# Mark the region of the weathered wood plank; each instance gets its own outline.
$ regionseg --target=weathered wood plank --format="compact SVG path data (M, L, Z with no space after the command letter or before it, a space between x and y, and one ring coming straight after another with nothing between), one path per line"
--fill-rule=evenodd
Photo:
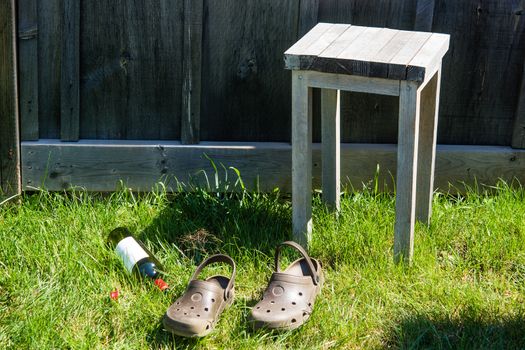
M292 219L294 240L306 247L311 238L312 230L312 133L312 90L307 84L306 77L302 75L302 71L293 71L292 74Z
M61 66L63 19L63 0L37 0L38 16L38 101L39 123L39 137L46 139L60 139L61 77Z
M417 84L413 82L401 81L400 86L399 120L397 166L396 185L396 217L394 233L394 260L397 262L410 262L413 254L414 244L415 209L416 201L416 191L419 131L420 97Z
M174 177L187 184L190 177L206 180L198 174L203 169L210 175L214 170L204 153L216 162L239 169L246 185L250 188L256 188L256 181L262 191L270 191L277 187L286 192L291 192L291 171L292 149L289 143L258 142L253 143L233 142L202 142L198 145L182 145L177 141L80 140L76 143L62 143L57 140L42 140L34 142L22 142L23 185L25 190L43 186L51 190L60 190L74 185L94 191L114 191L118 186L119 180L124 180L128 186L135 190L148 191L159 181L169 181L169 190L175 190ZM436 151L436 163L434 189L452 193L464 190L463 184L472 186L476 184L495 185L500 178L509 182L515 178L525 184L525 151L502 146L472 146L438 145ZM342 143L341 148L341 178L344 186L351 186L358 190L372 182L378 165L380 169L378 181L380 189L391 191L395 188L392 181L396 176L397 148L395 144L353 144ZM313 160L312 179L314 188L321 188L321 144L312 144Z
M436 67L441 66L442 59L449 47L450 37L448 34L433 33L429 39L425 43L410 62L407 68L407 79L410 80L422 82L431 78L431 74L436 70Z
M19 124L18 95L17 78L16 43L16 23L15 0L9 0L0 2L0 198L19 193L21 188L20 174Z
M414 30L432 32L433 15L434 17L435 0L417 0L416 14L415 19Z
M81 138L116 139L146 139L179 140L181 136L182 90L183 18L183 1L161 0L150 1L124 0L103 1L87 0L81 2L81 56L82 60L81 85L82 114L81 121Z
M356 92L376 94L392 96L399 96L399 81L388 80L377 78L371 78L340 74L332 74L307 71L292 71L295 72L299 72L306 77L309 86L317 88L325 88Z
M406 79L407 75L407 70L408 64L412 59L417 54L421 47L430 37L432 33L428 33L424 35L419 35L412 38L406 44L394 57L390 60L388 70L389 78L394 79Z
M398 31L394 36L385 46L380 52L376 54L372 62L370 62L370 74L373 76L389 77L388 70L390 62L417 34L415 32L405 31Z
M312 44L302 51L301 55L310 56L318 56L330 47L334 42L338 42L341 35L351 27L350 25L342 24L334 24L316 40Z
M317 24L318 20L319 0L300 0L300 6L298 15L297 38L299 39Z
M515 118L513 132L511 146L514 148L525 148L525 64L524 66L519 94L518 101L515 114Z
M205 1L206 23L204 27L202 89L201 140L270 141L289 141L291 133L291 94L290 73L283 69L283 52L297 40L297 19L300 6L299 0L280 1L240 0Z
M328 23L319 23L303 36L287 50L285 51L285 55L299 55L301 54L314 44L315 44L317 40L321 38L329 31L334 27L334 24Z
M354 41L363 33L366 27L360 26L350 26L347 30L339 36L337 41L333 43L319 54L320 57L330 58L331 57L337 57Z
M197 144L200 140L200 120L201 98L201 84L202 42L203 8L203 0L184 0L184 55L182 65L183 74L182 97L181 132L181 142L184 144Z
M18 57L19 77L20 125L21 140L37 140L39 137L39 118L38 81L38 25L37 0L20 0L18 3Z
M388 62L382 59L382 56L389 55L392 49L387 44L398 34L398 30L393 30L382 28L377 34L369 43L366 47L356 52L353 56L352 70L355 74L365 76L370 76L384 78L388 78ZM372 70L372 63L375 67L380 66L380 68ZM343 58L346 52L343 52L338 58Z
M434 188L434 181L436 146L439 106L440 88L441 72L439 69L430 81L421 91L420 121L419 130L418 158L416 202L416 220L429 225L432 211L432 200Z
M76 0L64 0L63 21L62 48L61 73L61 98L60 119L61 141L78 141L80 133L79 127L80 113L80 80L79 76L80 72L80 2Z
M340 91L336 90L322 89L321 94L322 140L322 196L323 200L329 208L336 211L340 209L340 113Z

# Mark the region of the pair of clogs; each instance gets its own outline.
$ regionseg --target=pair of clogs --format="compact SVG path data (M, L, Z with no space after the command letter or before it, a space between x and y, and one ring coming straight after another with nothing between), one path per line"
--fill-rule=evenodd
M255 329L262 328L285 330L295 329L307 321L313 310L315 300L320 291L323 281L323 273L319 261L310 257L300 245L291 241L285 241L277 247L275 253L275 271L272 275L262 298L251 310L249 319ZM175 334L186 337L200 337L209 334L214 328L221 314L225 308L233 303L236 268L235 262L227 255L218 254L210 257L200 264L192 276L185 293L169 307L163 319L165 329ZM209 277L205 281L197 278L204 267L213 263L225 263L232 266L232 274L230 278L220 275ZM301 253L302 257L294 262L282 272L280 268L280 252L283 246L293 247Z

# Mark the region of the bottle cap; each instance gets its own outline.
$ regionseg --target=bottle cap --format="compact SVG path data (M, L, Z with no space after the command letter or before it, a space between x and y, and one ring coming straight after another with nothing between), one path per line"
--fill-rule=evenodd
M110 292L110 299L112 300L116 300L114 301L118 300L119 294L119 293L118 289L116 289Z
M160 278L159 278L154 281L154 282L157 287L162 291L164 291L169 288L168 284Z

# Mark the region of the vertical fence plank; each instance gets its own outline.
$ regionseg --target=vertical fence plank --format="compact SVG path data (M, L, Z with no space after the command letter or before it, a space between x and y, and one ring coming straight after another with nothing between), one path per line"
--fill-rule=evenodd
M435 4L435 0L417 0L416 12L414 29L418 31L423 31L432 32L432 27L433 19Z
M37 0L19 0L18 5L18 54L19 84L20 136L22 141L37 140L39 137L39 129L38 118L39 114L38 103L38 29Z
M318 23L319 0L300 0L300 7L298 16L298 38L302 37L306 33Z
M184 0L184 30L183 39L184 43L183 66L182 108L181 123L181 142L184 144L197 144L200 140L200 117L201 95L201 73L202 51L202 34L203 12L203 0Z
M512 140L511 145L514 148L525 148L525 65L524 63L520 90L519 92L518 101L516 109Z
M3 196L19 193L21 188L20 177L20 150L19 152L18 106L16 54L15 17L15 0L0 1L0 186L0 197Z
M63 25L63 38L61 72L61 141L77 141L79 138L79 116L80 112L79 79L79 61L80 9L80 3L76 0L64 0Z

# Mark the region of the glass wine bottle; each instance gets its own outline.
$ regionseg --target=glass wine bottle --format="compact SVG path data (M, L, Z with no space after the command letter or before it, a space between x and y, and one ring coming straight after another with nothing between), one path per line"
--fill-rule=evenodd
M108 242L114 249L117 254L122 260L127 271L136 275L142 278L147 278L152 279L157 287L163 291L167 289L168 285L161 279L159 270L163 270L159 262L140 240L136 239L128 229L123 227L119 227L111 231L108 237Z

